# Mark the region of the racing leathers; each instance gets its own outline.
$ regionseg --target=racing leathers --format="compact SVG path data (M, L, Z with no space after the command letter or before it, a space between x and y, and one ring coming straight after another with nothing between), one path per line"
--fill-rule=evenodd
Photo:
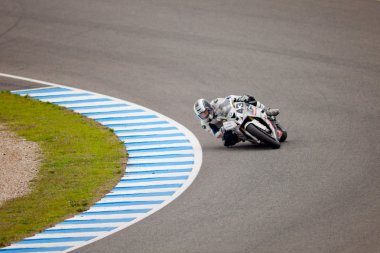
M268 114L273 114L274 117L280 112L276 109L268 110L263 104L256 100L253 96L248 95L238 96L234 95L230 95L224 98L217 98L211 101L210 104L214 110L214 116L212 120L208 121L201 121L202 128L211 133L214 137L218 138L222 138L225 146L230 146L234 145L240 141L245 141L245 137L237 127L233 130L226 131L223 127L224 117L223 118L224 108L230 105L230 101L232 100L235 102L243 102L251 104L263 110L267 111Z

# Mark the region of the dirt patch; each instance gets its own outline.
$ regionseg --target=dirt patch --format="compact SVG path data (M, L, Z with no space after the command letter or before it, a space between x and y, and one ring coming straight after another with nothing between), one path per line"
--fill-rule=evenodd
M39 169L41 157L41 152L39 147L36 143L24 140L12 132L8 130L4 124L0 124L0 206L7 200L19 197L27 194L30 190L28 186L29 181L37 175Z

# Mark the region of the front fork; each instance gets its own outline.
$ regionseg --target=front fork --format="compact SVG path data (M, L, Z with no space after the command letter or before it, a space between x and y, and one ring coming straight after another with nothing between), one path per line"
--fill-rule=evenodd
M279 140L281 137L281 133L279 133L278 129L274 121L268 117L266 118L259 118L261 119L265 122L267 126L264 127L268 128L269 127L270 131L271 132L266 134L270 135L277 140ZM249 123L254 120L255 120L260 123L259 124L263 125L264 124L260 122L260 120L250 117L248 117L243 123L241 126L240 131L244 132L244 134L248 136L256 143L260 143L260 140L259 140L255 137L249 134L248 131L245 131L246 126L249 124L254 124L256 128L257 126L253 123Z

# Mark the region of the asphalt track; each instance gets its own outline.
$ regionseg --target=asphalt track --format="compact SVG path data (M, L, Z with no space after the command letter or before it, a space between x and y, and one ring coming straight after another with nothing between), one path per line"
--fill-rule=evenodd
M123 1L119 0L105 1L56 1L50 0L28 1L2 0L0 6L0 72L60 83L117 97L151 108L181 123L195 133L203 146L203 167L193 185L178 199L157 213L119 233L78 250L77 252L369 252L380 252L380 129L380 2L361 0L333 1L258 0L246 1ZM289 138L279 151L242 145L227 150L201 130L192 113L192 105L198 97L210 98L243 93L253 94L266 105L281 108L280 121L288 128Z

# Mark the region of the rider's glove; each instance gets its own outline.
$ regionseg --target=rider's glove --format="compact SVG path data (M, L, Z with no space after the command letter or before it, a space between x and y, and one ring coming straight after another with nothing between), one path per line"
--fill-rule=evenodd
M242 102L243 102L256 106L257 102L255 98L252 96L248 95L245 95L241 96L241 97L237 99L237 101Z

